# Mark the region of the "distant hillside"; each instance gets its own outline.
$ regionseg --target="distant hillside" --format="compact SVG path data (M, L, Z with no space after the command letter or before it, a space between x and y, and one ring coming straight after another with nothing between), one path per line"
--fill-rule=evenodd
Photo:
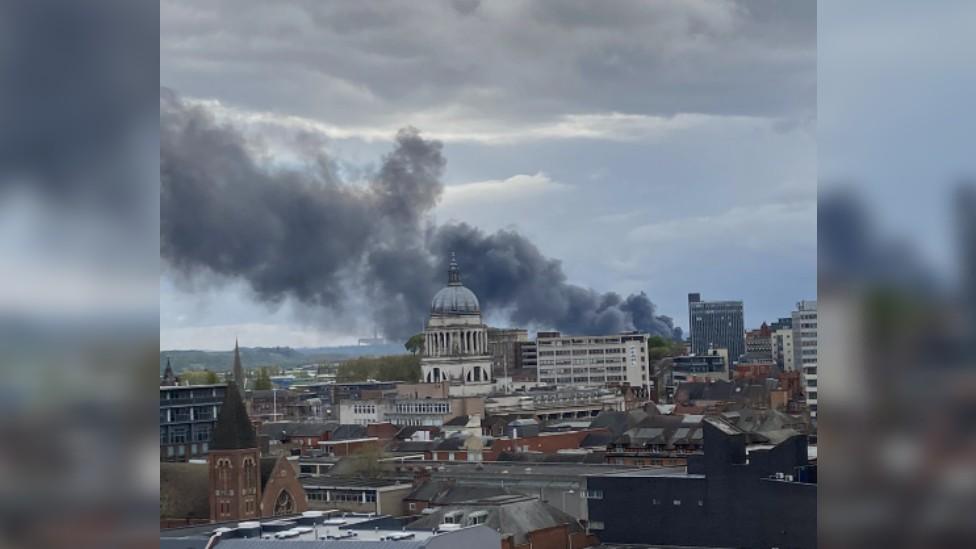
M382 344L384 345L327 347L294 349L289 347L251 348L240 348L242 364L245 368L272 366L287 368L316 363L336 362L352 358L403 354L407 351L399 344ZM164 370L168 358L174 370L178 372L186 369L199 370L205 369L217 372L231 370L233 363L233 351L166 350L160 352L160 373Z

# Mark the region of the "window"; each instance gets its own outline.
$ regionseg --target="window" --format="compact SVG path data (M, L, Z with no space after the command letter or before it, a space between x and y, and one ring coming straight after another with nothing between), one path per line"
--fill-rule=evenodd
M477 525L485 523L488 513L484 511L479 511L470 514L469 519L470 525Z
M681 504L681 500L677 499L673 500L673 505L676 506L680 506Z
M209 420L213 419L213 408L210 406L200 406L193 408L193 415L195 420Z
M586 499L603 499L603 490L587 490L586 495Z
M256 493L256 473L255 462L253 458L248 457L243 460L243 468L245 477L244 481L245 493Z
M445 514L443 518L445 524L460 524L463 514L461 511L454 511Z
M660 503L660 502L657 498L653 498L652 501L652 505L659 505Z
M594 530L603 530L605 526L603 521L591 520L589 522L589 529Z
M193 440L197 442L206 442L210 440L211 436L211 427L208 425L199 425L194 428Z

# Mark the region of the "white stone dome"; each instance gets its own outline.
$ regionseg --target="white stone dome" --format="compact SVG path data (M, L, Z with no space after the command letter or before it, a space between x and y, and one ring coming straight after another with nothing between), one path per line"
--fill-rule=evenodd
M449 277L448 285L435 294L431 306L431 313L438 315L473 314L480 314L480 305L476 295L472 291L461 284L458 266L452 255L449 271Z

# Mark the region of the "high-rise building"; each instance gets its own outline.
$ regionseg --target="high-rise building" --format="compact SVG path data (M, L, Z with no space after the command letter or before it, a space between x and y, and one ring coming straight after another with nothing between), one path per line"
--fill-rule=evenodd
M689 320L691 352L695 354L704 354L711 348L723 348L728 350L730 360L734 363L745 353L745 341L743 301L702 301L699 293L689 293Z
M526 341L516 343L516 350L517 368L522 369L536 369L538 364L537 343L534 341Z
M528 340L527 329L510 329L488 328L487 337L487 344L492 364L492 370L496 376L511 376L513 371L517 369L520 361L518 356L519 344Z
M160 423L160 461L184 461L205 457L208 453L218 415L225 397L226 384L212 385L182 386L161 386L159 399Z
M806 300L797 303L797 308L792 314L794 358L794 367L799 368L803 377L807 404L811 417L816 417L817 413L818 393L817 383L818 349L818 325L817 302L813 300Z
M628 382L632 387L647 387L649 383L647 344L649 335L645 333L628 333L606 336L565 336L557 332L539 332L537 336L538 372L538 382L562 386L583 385L621 385Z
M793 333L792 327L778 329L773 332L772 341L772 355L778 367L783 371L795 371L794 356Z
M768 325L764 322L759 329L747 331L745 342L746 353L750 355L764 355L770 357L772 356L772 332Z

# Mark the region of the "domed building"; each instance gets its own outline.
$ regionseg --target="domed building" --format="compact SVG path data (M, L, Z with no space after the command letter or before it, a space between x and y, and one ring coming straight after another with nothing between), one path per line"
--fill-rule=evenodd
M457 262L452 254L448 275L448 285L435 294L431 304L431 313L424 332L424 354L421 362L423 381L429 383L450 382L468 385L490 385L492 381L491 358L488 349L488 331L482 320L479 301L476 295L461 283L461 277Z

